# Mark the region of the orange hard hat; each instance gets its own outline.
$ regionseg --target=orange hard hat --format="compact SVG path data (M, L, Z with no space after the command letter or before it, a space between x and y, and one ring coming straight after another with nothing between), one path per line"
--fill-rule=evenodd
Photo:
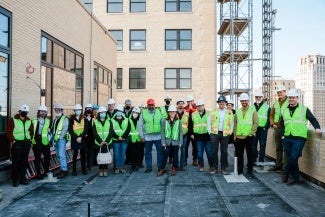
M150 98L147 100L147 105L154 105L155 103L154 99Z

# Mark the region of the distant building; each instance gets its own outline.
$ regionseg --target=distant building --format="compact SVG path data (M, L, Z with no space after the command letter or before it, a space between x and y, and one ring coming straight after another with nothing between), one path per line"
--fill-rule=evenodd
M291 89L295 88L295 80L283 78L277 78L279 79L274 79L271 84L271 97L270 102L269 100L270 105L274 105L273 104L278 97L277 96L276 88L281 85L285 86L285 87L287 91Z
M318 54L313 55L307 55L299 58L298 67L298 71L296 75L296 84L297 88L301 89L303 94L303 101L305 105L309 107L309 108L314 114L320 123L321 127L325 127L325 108L324 110L325 102L325 56Z

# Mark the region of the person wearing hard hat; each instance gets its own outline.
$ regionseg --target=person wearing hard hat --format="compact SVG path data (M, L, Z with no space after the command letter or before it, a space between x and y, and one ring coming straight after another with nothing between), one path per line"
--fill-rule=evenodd
M67 141L66 137L68 132L69 122L68 118L63 114L63 106L60 104L55 104L54 107L55 114L55 118L52 125L51 130L53 137L54 146L56 151L56 154L59 159L60 165L60 169L61 169L57 175L57 178L63 178L67 176L68 174L68 170L66 154L66 145Z
M171 151L172 153L173 164L172 168L171 175L176 175L176 172L178 168L178 153L183 143L183 137L182 126L181 121L177 115L177 110L176 106L172 105L168 107L168 115L166 119L162 119L161 126L161 133L162 155L162 161L161 166L158 170L157 176L161 176L164 174L168 156Z
M25 104L20 107L20 108L17 114L9 120L6 132L7 137L10 143L11 150L12 164L11 166L12 170L12 183L15 188L20 185L18 184L28 185L29 183L25 176L27 168L28 162L28 157L31 145L31 137L33 134L33 127L31 119L28 116L29 111L29 107Z
M307 122L310 121L311 125L315 128L315 134L321 134L321 129L319 123L312 113L309 108L300 103L299 102L299 92L295 89L289 90L287 95L289 99L289 105L282 110L282 114L284 126L284 130L283 145L288 158L288 161L284 168L284 174L282 177L282 181L288 185L301 184L299 177L299 167L298 160L302 155L302 151L307 138L307 134L308 130L307 126ZM291 175L292 179L288 180L289 175Z
M145 143L141 142L141 139L138 128L138 123L140 116L141 111L139 107L134 107L132 111L132 113L129 119L130 125L130 131L128 141L128 147L130 156L129 157L132 168L131 166L132 171L138 171L139 167L141 167L144 156L144 144Z
M124 111L123 111L126 117L129 118L132 112L133 107L132 106L132 101L130 99L126 99L125 102Z
M198 166L198 162L197 147L195 140L192 139L191 136L193 132L188 132L187 136L186 143L184 143L186 147L185 148L185 164L187 164L188 155L188 151L190 143L192 144L192 153L193 161L192 165L194 166ZM196 111L197 107L196 103L194 101L194 97L191 95L187 95L186 101L187 103L184 108L185 110L189 115L189 119L192 119L192 113ZM193 126L190 128L193 129Z
M199 171L202 172L204 171L204 161L203 156L205 151L207 156L209 165L211 170L213 166L212 159L212 152L211 147L210 136L208 130L208 118L210 114L209 111L206 110L204 106L204 101L200 99L200 100L197 101L197 111L195 111L192 115L192 119L190 119L189 124L189 133L191 133L191 138L196 141L197 147L197 153L198 157Z
M116 112L115 105L115 100L111 98L110 100L109 98L107 105L108 103L108 106L107 115L110 120L113 118Z
M85 176L87 174L86 165L86 147L87 145L86 140L86 136L88 132L89 127L89 123L85 118L82 112L83 110L82 106L80 104L76 104L74 107L74 112L75 114L70 116L69 123L69 132L71 136L71 148L73 151L73 168L72 175L75 176L77 175L76 165L77 163L77 157L80 150L80 158L82 170L82 172Z
M97 117L97 115L99 107L97 104L94 104L92 108L92 111L93 119L96 119Z
M165 104L165 105L160 107L160 111L163 117L164 118L166 119L168 115L168 109L172 100L173 99L169 96L167 96L164 98Z
M89 171L94 164L95 159L94 156L94 139L92 133L92 126L94 118L93 113L93 105L91 104L87 104L84 109L84 116L86 124L88 129L85 137L86 149L86 165Z
M127 146L128 146L127 139L129 135L130 131L130 124L129 120L125 115L123 112L124 109L122 105L115 106L117 111L116 111L115 115L111 120L113 128L113 139L114 161L115 167L114 172L115 174L122 173L126 173L126 170L124 166L125 162L125 158Z
M158 168L161 168L162 158L161 132L161 124L162 116L159 109L155 108L155 100L150 97L147 101L147 108L142 110L139 121L139 127L138 127L141 140L145 145L145 158L146 168L145 173L148 173L152 171L152 148L153 144L155 144L157 155L157 164Z
M276 87L276 90L278 98L273 105L270 114L270 125L274 130L274 140L276 148L276 159L275 166L271 167L268 171L279 171L277 170L283 171L283 169L287 161L287 156L284 152L284 150L282 142L283 130L284 132L283 125L283 121L282 114L283 109L287 107L288 105L288 99L286 95L286 88L282 85Z
M258 116L258 126L255 137L254 136L253 149L253 158L254 162L264 162L265 154L265 150L268 130L270 126L269 120L270 112L270 107L263 99L263 93L261 92L257 92L253 95L255 95L255 101L254 106L257 112ZM258 150L258 142L260 147L259 149L259 153Z
M232 134L234 121L233 112L229 109L226 108L227 100L225 96L219 96L217 101L218 105L218 108L211 112L208 121L208 132L210 133L210 137L212 153L212 157L213 165L210 174L216 174L218 171L218 159L219 145L220 143L220 148L221 156L220 160L221 166L221 174L226 175L227 171L226 169L228 165L228 144L230 135Z
M37 175L36 178L40 180L41 180L49 173L50 159L51 154L50 153L50 149L48 133L50 132L50 121L47 117L48 110L46 106L42 105L41 104L38 108L37 115L37 119L33 120L33 128L32 147L34 154L35 159L34 162L35 167ZM41 172L41 157L42 153L44 157L44 172L42 176Z
M111 122L107 115L107 111L106 107L102 106L100 106L98 110L98 115L96 119L94 120L93 125L93 135L95 139L96 148L95 149L95 155L96 157L99 152L100 149L102 153L106 153L110 151L108 146L112 143L113 127ZM103 177L108 175L108 164L100 164L99 167L99 176Z
M236 110L234 108L234 104L233 100L229 99L231 100L227 100L227 109L231 110L233 113L234 116L236 112ZM229 137L229 141L228 144L234 144L234 134L232 131L232 133Z
M253 107L249 106L249 95L246 93L242 93L239 98L242 107L237 110L234 119L234 131L235 151L235 155L238 159L238 174L242 174L244 165L244 152L246 148L247 162L247 173L250 177L253 173L253 157L252 146L254 141L254 137L258 126L258 116L256 111Z
M189 113L185 111L184 107L185 103L184 100L180 99L176 101L177 109L177 114L180 120L181 120L182 126L183 138L183 142L181 148L180 147L181 152L179 162L179 171L185 171L185 167L187 164L186 160L185 162L186 143L188 131L189 115Z

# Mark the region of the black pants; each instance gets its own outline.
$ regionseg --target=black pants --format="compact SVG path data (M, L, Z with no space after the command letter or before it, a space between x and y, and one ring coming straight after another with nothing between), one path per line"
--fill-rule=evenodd
M249 137L249 136L244 139L240 139L236 138L235 147L235 154L237 158L238 156L238 173L243 173L244 157L244 151L246 148L247 159L248 163L247 164L247 172L251 173L253 170L253 152L252 147L254 139L254 136Z
M87 136L87 146L86 150L87 160L87 167L89 168L93 166L94 165L94 161L95 157L94 156L94 152L95 146L93 138L88 138Z
M224 170L227 168L228 164L227 153L228 155L228 148L229 136L223 136L223 132L219 131L218 134L215 134L211 133L210 136L211 146L212 152L212 156L213 166L217 168L218 170L218 159L219 145L220 143L221 161L220 159L221 165L221 169Z
M80 158L82 169L82 171L86 171L86 149L80 149ZM73 170L75 173L76 169L76 166L78 154L79 149L74 149L73 152Z
M16 141L12 146L11 150L12 162L12 179L14 183L21 182L25 180L26 180L26 171L28 163L28 157L31 145L30 142L20 141Z
M144 154L144 143L140 142L134 142L136 143L129 142L128 144L129 156L129 162L134 166L140 166L143 160Z
M197 159L198 158L197 155L197 146L195 140L192 139L188 133L187 136L186 144L185 157L185 162L187 162L188 156L188 152L190 141L192 145L192 153L193 159Z
M164 148L163 146L162 155L162 162L161 164L162 168L157 168L160 169L164 169L166 167L167 159L170 153L172 153L173 163L173 167L179 168L178 167L178 154L179 148L178 146L174 146L170 145L171 146L167 146Z
M43 145L39 136L37 139L36 137L36 145L35 143L32 147L34 154L35 160L34 162L37 174L38 175L42 174L41 173L40 169L41 163L41 157L42 153L44 157L44 162L43 166L44 170L44 174L46 174L49 172L50 160L50 145Z

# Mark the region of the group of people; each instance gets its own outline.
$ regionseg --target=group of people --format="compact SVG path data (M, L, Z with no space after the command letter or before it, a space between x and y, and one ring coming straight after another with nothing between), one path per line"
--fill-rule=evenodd
M203 172L205 168L204 161L204 151L206 154L211 175L219 172L219 147L220 149L220 173L224 175L228 173L228 143L234 143L235 149L235 155L238 159L238 174L244 174L244 150L247 155L247 175L252 175L254 162L264 162L267 133L270 127L274 128L277 162L270 171L283 170L282 181L289 184L299 184L299 172L298 159L301 155L303 147L307 137L307 119L311 122L317 133L321 133L319 123L308 108L299 102L299 94L296 89L289 90L287 95L284 86L277 88L278 99L271 108L263 99L263 93L255 93L255 101L253 105L249 106L250 96L246 93L242 93L239 97L241 107L235 111L234 103L223 96L219 96L217 100L218 107L210 111L205 109L204 101L200 99L195 103L193 96L188 95L186 101L179 98L173 106L171 96L165 96L165 106L156 107L156 101L151 98L147 100L146 107L132 107L132 101L127 99L124 106L115 104L115 99L109 99L106 107L88 104L83 108L80 104L76 104L73 109L74 113L69 117L63 114L64 107L60 104L54 105L55 117L52 122L47 116L48 112L47 107L42 105L38 107L37 118L32 121L28 116L29 109L28 105L22 105L18 112L9 122L7 129L7 135L11 145L12 167L12 176L13 186L29 184L25 175L27 167L28 156L31 145L34 152L37 178L42 180L49 171L50 155L50 144L54 145L60 164L60 170L56 178L63 178L68 175L68 170L66 154L66 142L70 141L73 152L72 175L77 175L77 157L80 156L82 173L86 174L96 162L96 157L99 151L106 153L113 149L114 174L126 173L126 164L130 164L133 172L143 167L143 159L145 163L145 173L152 172L152 148L155 144L157 159L157 176L165 175L167 162L172 163L171 175L176 175L176 171L184 171L187 163L189 145L192 144L193 165L198 167L199 171ZM99 176L108 176L108 164L100 164L99 169ZM41 174L40 164L42 153L44 157L44 173Z

